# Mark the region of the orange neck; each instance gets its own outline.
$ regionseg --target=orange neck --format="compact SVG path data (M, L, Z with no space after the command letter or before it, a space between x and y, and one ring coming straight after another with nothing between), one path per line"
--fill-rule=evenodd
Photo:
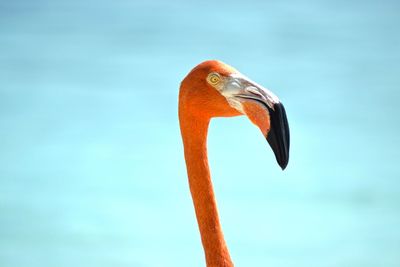
M212 185L208 163L206 146L208 127L210 119L206 118L200 118L196 116L191 116L180 109L180 124L184 147L184 151L187 168L190 189L192 196L202 241L205 253L207 265L209 267L232 267L233 265L223 235L219 220L217 207Z

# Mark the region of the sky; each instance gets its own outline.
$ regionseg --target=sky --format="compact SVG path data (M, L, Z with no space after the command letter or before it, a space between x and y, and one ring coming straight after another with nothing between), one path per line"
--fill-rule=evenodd
M0 265L4 267L27 266L117 266L153 267L206 266L188 185L177 113L179 83L193 67L207 59L222 60L275 93L285 105L291 133L290 162L282 173L263 135L244 117L212 119L208 140L209 161L224 234L235 266L257 266L394 267L400 265L400 215L399 126L400 66L399 1L377 1L209 1L101 1L0 0Z

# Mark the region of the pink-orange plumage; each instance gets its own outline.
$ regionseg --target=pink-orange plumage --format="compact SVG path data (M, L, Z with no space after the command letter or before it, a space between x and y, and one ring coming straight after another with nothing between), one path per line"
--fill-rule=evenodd
M202 241L205 253L207 267L229 267L233 265L221 228L209 170L206 147L208 126L212 117L228 117L246 114L252 122L258 126L270 144L275 153L278 162L282 168L286 167L289 155L289 131L285 111L278 98L266 89L252 82L233 68L219 61L207 61L200 64L189 73L182 82L179 95L179 118L190 189L192 196Z

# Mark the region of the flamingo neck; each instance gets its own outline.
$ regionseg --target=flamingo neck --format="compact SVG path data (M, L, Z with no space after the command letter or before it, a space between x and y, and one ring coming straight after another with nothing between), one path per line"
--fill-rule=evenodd
M209 169L207 155L207 135L210 118L205 119L191 116L180 112L180 124L181 130L190 189L194 205L206 259L207 267L234 267L229 254L227 246L224 239L219 219L218 212Z

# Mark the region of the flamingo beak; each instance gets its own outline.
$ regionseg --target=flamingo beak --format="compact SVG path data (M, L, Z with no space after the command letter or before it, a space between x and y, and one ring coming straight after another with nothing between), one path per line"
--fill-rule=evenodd
M235 91L234 98L239 100L242 110L254 124L258 126L267 140L275 155L278 165L284 170L288 164L289 158L290 136L289 127L285 109L283 105L275 95L267 89L249 80L240 77L234 79L237 86ZM233 87L228 85L228 89Z

